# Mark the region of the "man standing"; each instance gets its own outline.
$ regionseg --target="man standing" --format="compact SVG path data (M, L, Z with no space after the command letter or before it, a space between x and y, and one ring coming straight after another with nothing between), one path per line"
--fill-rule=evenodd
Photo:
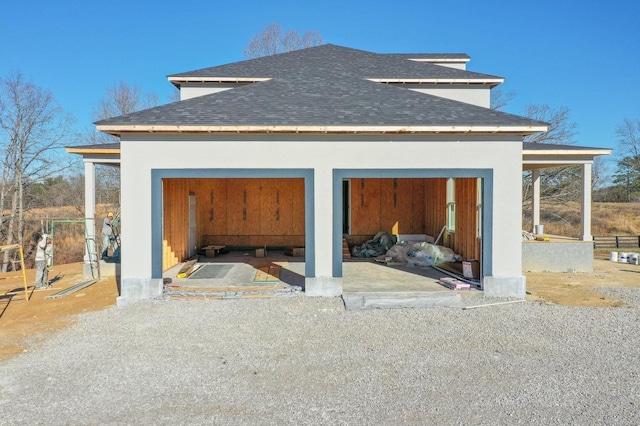
M48 274L48 269L51 265L52 251L52 239L47 234L43 234L37 244L36 248L35 263L36 268L35 289L43 289L49 287Z
M107 216L104 220L102 229L103 241L102 247L103 247L101 258L105 259L109 258L108 254L108 250L113 233L113 218L114 216L112 212L108 212Z

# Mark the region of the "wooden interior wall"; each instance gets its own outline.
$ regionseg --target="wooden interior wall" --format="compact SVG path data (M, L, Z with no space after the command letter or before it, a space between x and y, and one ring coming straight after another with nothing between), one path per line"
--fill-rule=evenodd
M201 247L212 244L234 247L291 246L303 247L305 242L305 208L304 179L228 179L167 179L163 181L163 216L165 249L163 265L166 269L184 260L188 252L188 197L190 193L196 194L196 204L197 236Z
M473 178L456 178L455 183L456 215L456 228L455 232L449 236L449 247L462 256L465 260L470 259L480 260L480 242L477 236L477 179Z
M384 231L391 234L399 234L424 233L425 224L424 205L424 180L408 178L359 178L351 180L351 234L348 238L350 244L356 244L369 239L379 231Z
M163 269L165 270L184 260L188 254L188 199L190 188L188 179L172 179L163 181Z
M425 183L425 195L424 199L425 205L425 234L430 235L437 238L446 222L446 178L432 178L430 179L424 179ZM440 245L444 242L440 240Z
M437 238L446 223L446 178L383 178L351 179L351 235L347 236L350 244L360 244L369 239L379 231L395 234L426 234ZM456 232L449 234L445 232L439 244L452 248L465 259L480 259L481 246L476 234L476 197L477 187L475 178L456 179Z

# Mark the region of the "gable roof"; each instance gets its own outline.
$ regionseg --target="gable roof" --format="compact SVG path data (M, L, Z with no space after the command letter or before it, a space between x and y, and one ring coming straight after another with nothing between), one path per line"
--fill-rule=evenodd
M413 91L381 82L432 83L497 84L502 78L407 59L404 55L379 54L332 45L324 45L311 48L172 75L168 79L176 84L187 82L221 82L256 81L233 89L201 96L97 122L97 129L117 135L127 132L326 132L460 133L465 132L530 134L546 130L546 123L452 100Z

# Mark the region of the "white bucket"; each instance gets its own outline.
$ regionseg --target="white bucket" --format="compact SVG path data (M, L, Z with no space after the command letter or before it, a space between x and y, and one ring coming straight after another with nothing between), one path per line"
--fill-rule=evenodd
M610 255L610 261L617 262L618 262L618 252L611 252Z
M544 233L544 225L534 225L534 234L539 235L545 234Z
M628 261L629 256L628 253L624 252L621 252L619 255L619 262L623 263L627 263Z
M628 259L628 263L636 265L640 264L639 263L640 257L638 253L631 253Z

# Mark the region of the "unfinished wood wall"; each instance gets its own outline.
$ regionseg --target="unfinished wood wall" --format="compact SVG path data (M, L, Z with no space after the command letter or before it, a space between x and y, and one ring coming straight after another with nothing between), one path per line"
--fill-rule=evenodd
M349 244L360 244L369 239L379 231L384 231L391 234L426 234L437 238L446 223L446 184L447 178L366 178L364 179L351 179L351 233L348 237ZM480 259L481 244L476 235L476 202L477 180L474 178L456 179L456 233L444 233L440 244L451 248L466 259Z
M350 242L369 239L379 231L384 231L388 233L403 234L424 233L425 223L425 187L423 179L400 178L365 178L365 179L351 179L351 231Z
M197 238L201 247L211 244L240 247L283 246L305 246L304 179L222 179L167 179L163 181L164 268L167 269L184 260L188 254L188 199L190 192L196 195ZM436 238L446 223L446 178L440 178L366 178L351 180L351 234L348 238L350 244L358 244L369 239L381 230L393 234L427 234ZM476 234L477 179L456 179L456 233L445 233L441 242L467 259L480 259L481 243Z
M464 259L473 259L480 260L481 248L481 243L477 236L477 179L473 178L457 178L455 182L456 220L456 228L455 233L448 235L448 246L457 253L462 255Z
M299 178L295 179L224 179L167 179L163 181L164 268L166 269L184 260L188 254L188 198L190 193L196 194L196 213L198 246L202 247L210 244L243 247L282 246L304 246L305 212L304 180Z

